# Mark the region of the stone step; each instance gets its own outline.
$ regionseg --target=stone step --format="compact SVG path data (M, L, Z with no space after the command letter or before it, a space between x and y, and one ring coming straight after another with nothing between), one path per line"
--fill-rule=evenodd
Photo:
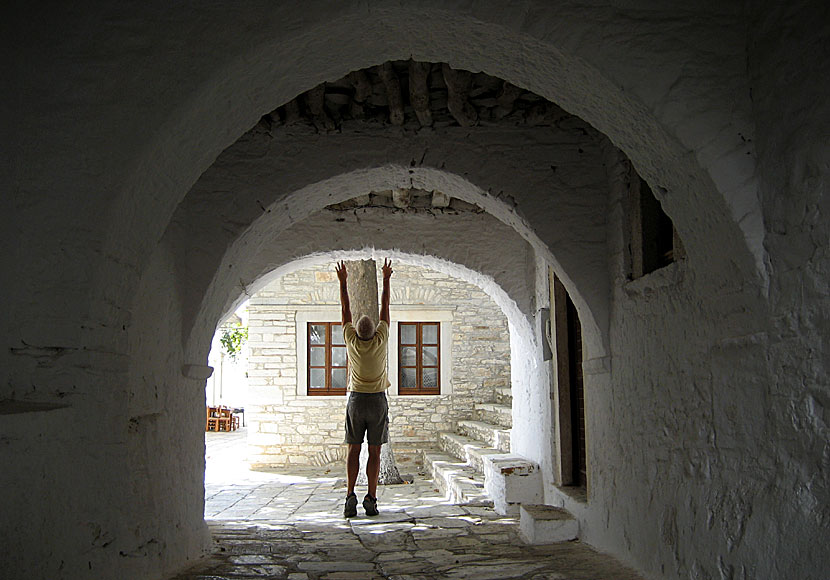
M495 390L496 403L510 405L512 404L512 387L500 387Z
M494 508L498 514L519 515L519 505L526 504L538 504L542 499L542 485L541 474L538 464L523 457L512 453L503 453L484 457L485 490L494 502Z
M458 432L462 435L482 441L491 447L506 453L510 451L510 430L498 425L481 421L466 420L458 422Z
M474 407L477 420L485 422L493 423L507 429L512 428L512 405L508 405L497 403L476 403Z
M484 474L484 461L487 456L503 454L503 451L490 447L484 442L452 432L439 432L439 442L442 450L474 468L478 472Z
M445 453L430 451L424 451L424 464L430 467L433 480L439 489L446 494L450 501L460 504L493 507L493 502L485 493L483 475L477 472L470 466Z
M548 544L575 540L579 534L579 524L572 514L565 509L548 505L532 504L521 504L520 509L520 535L525 542L531 544Z

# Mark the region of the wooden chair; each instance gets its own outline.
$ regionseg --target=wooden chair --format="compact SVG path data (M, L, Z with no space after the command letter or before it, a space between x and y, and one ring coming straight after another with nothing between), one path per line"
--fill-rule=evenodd
M218 412L217 421L218 431L231 431L232 414L229 408L222 406L218 407Z
M206 409L206 418L205 431L218 431L219 428L218 423L218 418L214 415L216 415L216 408L207 406Z
M239 407L231 409L235 418L237 418L238 419L241 415L241 419L242 425L244 428L246 425L245 417L244 412L244 407Z

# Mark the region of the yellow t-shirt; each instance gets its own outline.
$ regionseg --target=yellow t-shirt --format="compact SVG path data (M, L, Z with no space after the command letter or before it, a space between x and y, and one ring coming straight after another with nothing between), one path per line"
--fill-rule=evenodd
M388 324L384 321L379 322L375 335L369 340L360 340L352 323L348 322L344 325L343 330L349 364L349 391L369 393L381 392L387 389L390 385L387 375L387 350L389 331Z

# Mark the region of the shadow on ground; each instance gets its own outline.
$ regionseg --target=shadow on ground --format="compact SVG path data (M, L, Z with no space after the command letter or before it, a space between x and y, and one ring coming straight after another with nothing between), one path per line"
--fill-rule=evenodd
M379 487L379 516L367 518L360 507L356 518L347 519L342 516L345 487L340 474L324 468L299 468L286 472L253 472L244 465L244 433L206 433L206 520L214 537L212 553L204 560L174 580L273 579L298 580L363 580L378 579L415 580L439 578L489 580L503 579L562 580L592 579L637 580L642 578L610 557L576 541L544 546L527 546L518 535L518 519L498 515L490 506L452 505L428 479L417 479L413 483Z

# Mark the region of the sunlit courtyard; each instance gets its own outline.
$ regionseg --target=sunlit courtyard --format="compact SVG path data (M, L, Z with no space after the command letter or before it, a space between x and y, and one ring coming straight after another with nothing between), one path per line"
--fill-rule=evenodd
M342 467L298 468L289 471L271 472L249 470L244 460L246 429L234 432L206 432L205 517L214 539L212 556L175 579L184 580L276 578L288 580L387 579L409 580L441 578L512 579L639 579L637 575L610 558L577 541L535 547L524 543L519 535L517 518L500 516L487 505L456 505L447 501L430 479L418 478L410 484L379 486L379 516L367 518L359 506L357 518L345 519L342 514L345 489Z

